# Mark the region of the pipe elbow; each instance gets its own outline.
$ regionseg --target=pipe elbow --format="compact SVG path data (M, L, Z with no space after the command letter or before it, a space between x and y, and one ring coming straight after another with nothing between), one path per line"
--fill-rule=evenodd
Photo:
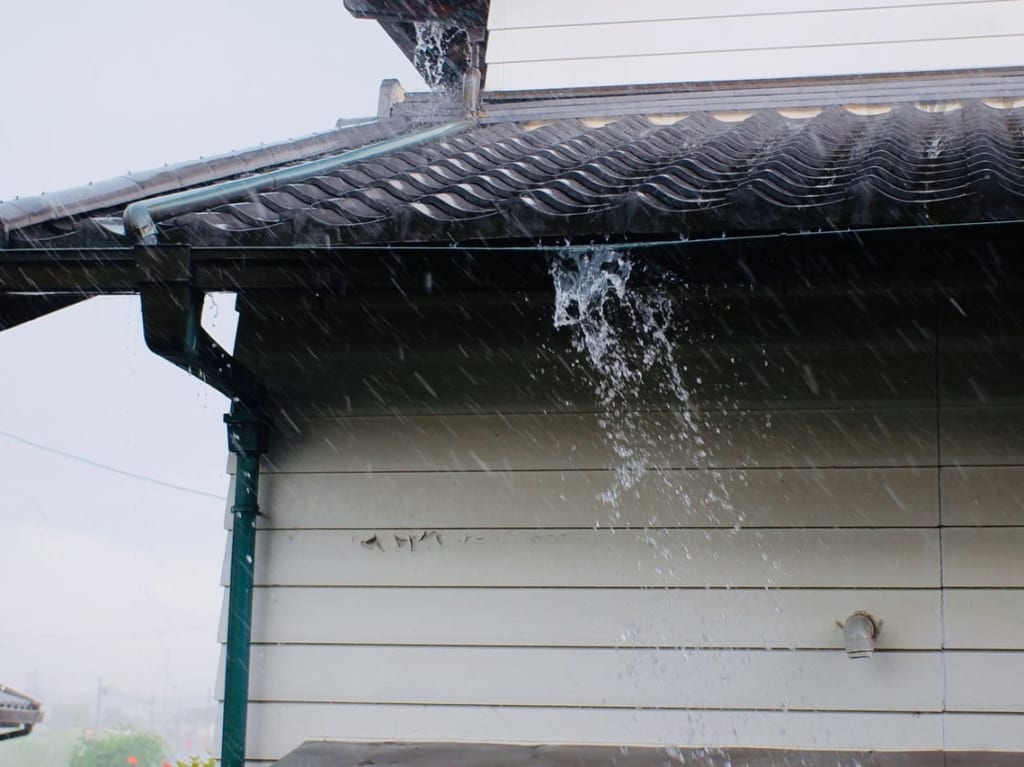
M149 245L157 245L157 229L148 205L143 200L128 205L123 214L123 223L126 235L131 238L134 244Z

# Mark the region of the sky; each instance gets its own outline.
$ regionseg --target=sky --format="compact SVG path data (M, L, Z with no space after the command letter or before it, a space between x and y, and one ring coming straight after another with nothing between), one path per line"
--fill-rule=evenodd
M0 531L0 565L6 576L0 630L0 682L52 701L92 701L100 679L110 699L185 706L205 702L214 686L219 648L215 640L222 596L219 582L225 542L226 448L222 419L227 400L148 351L143 343L137 297L96 298L0 334ZM410 90L424 87L412 67L375 22L353 20L339 0L181 0L171 3L149 0L36 0L5 6L0 68L4 75L4 104L0 111L0 199L35 195L152 167L331 129L337 119L373 115L381 79L397 76ZM235 318L231 295L209 300L203 321L224 343L231 343Z

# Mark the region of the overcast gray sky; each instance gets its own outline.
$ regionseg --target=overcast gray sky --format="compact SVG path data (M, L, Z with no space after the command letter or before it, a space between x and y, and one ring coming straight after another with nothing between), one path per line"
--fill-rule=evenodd
M93 300L0 334L0 522L3 570L19 587L4 589L4 619L0 628L0 682L29 688L44 697L90 699L100 675L115 694L197 701L215 684L224 508L224 399L148 352L143 346L136 298ZM380 79L397 76L408 88L423 88L411 66L374 22L352 20L339 0L181 0L171 3L148 0L33 0L4 7L4 43L0 50L5 96L0 119L0 200L73 186L123 173L332 128L337 118L373 114ZM215 306L217 328L231 334L233 313L223 297ZM174 489L98 468L94 462L198 491ZM81 458L71 458L31 446L25 440Z

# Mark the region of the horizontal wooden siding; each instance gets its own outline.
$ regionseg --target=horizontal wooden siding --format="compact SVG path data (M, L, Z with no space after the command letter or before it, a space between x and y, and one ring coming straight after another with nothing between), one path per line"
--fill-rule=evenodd
M599 498L614 482L617 459L595 410L592 389L541 299L456 309L439 304L282 303L244 316L239 348L288 403L265 466L256 574L250 753L255 760L277 758L306 739L499 741L861 750L1024 750L1018 671L1024 669L1024 575L1018 554L1024 542L1019 485L1024 463L1015 435L1024 410L1005 374L1007 359L986 349L1020 350L1019 290L868 292L855 296L819 291L712 296L693 311L676 353L686 364L703 452L685 440L664 440L645 475L612 506ZM874 658L847 660L837 621L863 609L884 621ZM633 430L652 435L680 434L680 416L653 392ZM462 366L467 385L438 384L446 367ZM532 372L538 353L558 370Z

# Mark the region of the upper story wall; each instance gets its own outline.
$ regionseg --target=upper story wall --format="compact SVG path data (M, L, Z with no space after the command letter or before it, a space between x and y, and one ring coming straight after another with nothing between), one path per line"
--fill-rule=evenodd
M491 0L489 23L487 90L500 91L855 75L1010 67L1024 65L1024 0L721 0L713 5L673 0Z

